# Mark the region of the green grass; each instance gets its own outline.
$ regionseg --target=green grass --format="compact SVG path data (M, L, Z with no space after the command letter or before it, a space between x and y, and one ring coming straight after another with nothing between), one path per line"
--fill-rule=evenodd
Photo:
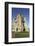
M26 32L12 32L12 38L22 38L29 37L29 32L25 31Z

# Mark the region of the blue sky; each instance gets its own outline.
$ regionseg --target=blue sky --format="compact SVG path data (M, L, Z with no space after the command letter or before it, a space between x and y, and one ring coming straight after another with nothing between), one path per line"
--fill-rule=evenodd
M24 17L25 16L26 19L29 24L29 8L12 8L12 18L14 18L16 16L18 16L16 15L21 13Z

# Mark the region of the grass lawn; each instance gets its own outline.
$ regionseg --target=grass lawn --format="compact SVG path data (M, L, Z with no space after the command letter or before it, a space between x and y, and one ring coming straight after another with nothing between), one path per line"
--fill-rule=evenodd
M29 32L25 31L26 32L12 32L12 38L22 38L29 37Z

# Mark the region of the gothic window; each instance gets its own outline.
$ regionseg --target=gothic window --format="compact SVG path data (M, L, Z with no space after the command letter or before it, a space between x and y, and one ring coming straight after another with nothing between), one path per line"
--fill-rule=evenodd
M18 28L16 28L16 31L18 31Z

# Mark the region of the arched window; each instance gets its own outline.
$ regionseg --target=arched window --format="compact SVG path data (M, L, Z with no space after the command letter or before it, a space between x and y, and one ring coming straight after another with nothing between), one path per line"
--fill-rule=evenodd
M18 28L16 28L16 31L18 31Z

